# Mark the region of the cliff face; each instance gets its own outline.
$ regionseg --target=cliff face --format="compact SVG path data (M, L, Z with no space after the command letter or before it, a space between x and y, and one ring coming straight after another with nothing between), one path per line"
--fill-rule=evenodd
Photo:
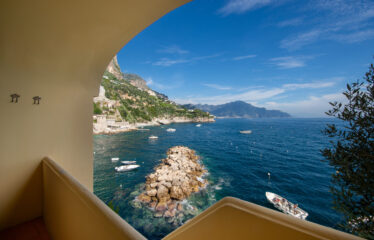
M112 133L130 130L136 128L139 124L146 125L150 125L165 124L175 122L203 122L214 121L214 116L200 110L188 110L177 104L171 101L164 95L156 92L149 88L141 77L135 74L123 74L120 69L116 57L115 57L108 66L107 70L104 74L101 84L99 96L94 98L94 133Z
M117 56L115 56L111 61L108 66L106 70L107 71L112 74L118 79L123 79L123 74L118 63Z

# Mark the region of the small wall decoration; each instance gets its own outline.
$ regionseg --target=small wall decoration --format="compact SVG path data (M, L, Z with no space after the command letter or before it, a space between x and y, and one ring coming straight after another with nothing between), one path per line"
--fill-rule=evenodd
M21 96L15 93L10 95L11 98L11 102L14 103L18 103L18 98Z
M41 98L40 96L37 96L33 97L34 102L32 103L38 105L39 105Z

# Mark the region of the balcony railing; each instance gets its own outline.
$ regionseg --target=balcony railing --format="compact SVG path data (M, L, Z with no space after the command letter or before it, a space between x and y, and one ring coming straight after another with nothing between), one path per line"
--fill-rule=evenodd
M80 239L146 239L144 237L99 199L53 161L46 158L42 160L43 176L43 215L40 222L44 222L47 231L51 238L57 240L67 239L71 240ZM192 239L196 240L203 239L278 239L361 239L355 236L313 223L295 218L276 211L234 198L226 197L180 227L164 238L166 240Z

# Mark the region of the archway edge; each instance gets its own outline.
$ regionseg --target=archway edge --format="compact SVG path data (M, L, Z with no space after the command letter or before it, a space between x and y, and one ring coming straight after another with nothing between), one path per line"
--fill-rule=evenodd
M113 56L130 40L149 25L167 13L190 1L184 0L68 0L61 1L57 0L1 0L0 5L0 107L1 111L0 124L0 217L0 229L40 216L42 212L42 198L43 190L41 180L40 162L43 157L47 156L54 160L88 189L93 190L92 97L97 94L102 74ZM9 96L14 93L20 94L19 103L10 103ZM33 96L41 96L40 105L32 105Z

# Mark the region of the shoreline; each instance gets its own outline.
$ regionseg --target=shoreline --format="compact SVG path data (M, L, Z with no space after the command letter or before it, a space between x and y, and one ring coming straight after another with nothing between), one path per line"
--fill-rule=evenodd
M142 123L138 123L130 124L128 123L124 126L119 127L115 128L111 127L106 127L105 129L101 130L95 130L96 127L97 129L97 124L93 122L93 135L112 135L125 132L137 131L141 131L144 127L159 126L172 124L177 123L210 123L215 122L215 118L203 118L193 119L179 118L176 118L172 119L156 119L150 122Z

